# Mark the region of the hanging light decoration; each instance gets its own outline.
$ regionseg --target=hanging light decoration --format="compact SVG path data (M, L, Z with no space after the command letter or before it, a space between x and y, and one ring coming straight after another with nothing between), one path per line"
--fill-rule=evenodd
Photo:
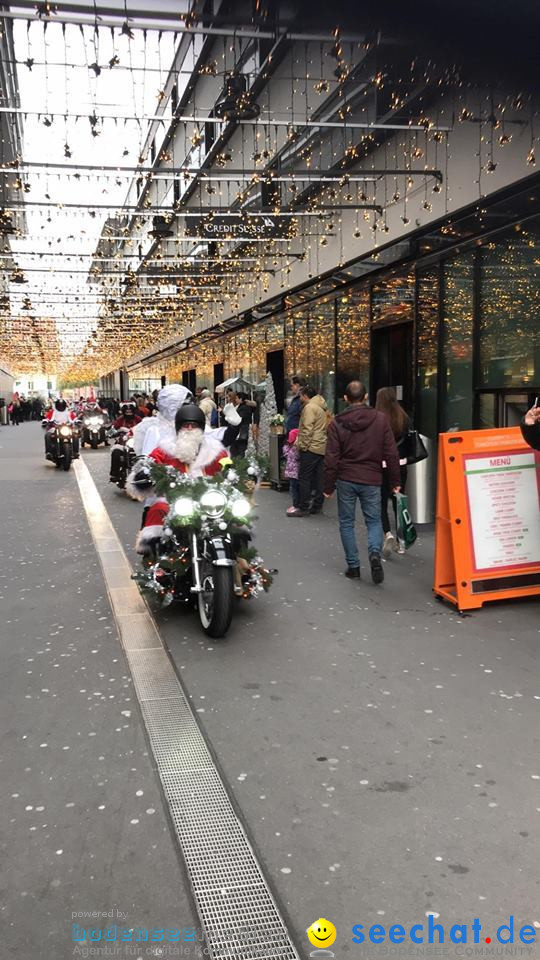
M215 108L215 115L221 119L232 121L255 119L260 115L260 106L252 100L247 87L247 77L242 74L232 73L226 76L223 90Z

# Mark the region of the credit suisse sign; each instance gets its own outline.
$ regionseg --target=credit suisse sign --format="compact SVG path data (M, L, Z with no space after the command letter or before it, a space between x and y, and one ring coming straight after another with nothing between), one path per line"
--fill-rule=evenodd
M215 240L224 239L262 239L281 238L285 239L296 235L294 218L272 216L265 214L254 216L224 214L211 216L185 217L185 231L186 235L199 238Z

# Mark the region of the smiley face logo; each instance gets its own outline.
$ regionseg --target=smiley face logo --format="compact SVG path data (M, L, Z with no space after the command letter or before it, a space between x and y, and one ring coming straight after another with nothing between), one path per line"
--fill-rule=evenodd
M319 918L317 921L313 922L307 930L308 939L314 946L323 948L331 946L334 942L337 936L336 929L332 923L324 918Z

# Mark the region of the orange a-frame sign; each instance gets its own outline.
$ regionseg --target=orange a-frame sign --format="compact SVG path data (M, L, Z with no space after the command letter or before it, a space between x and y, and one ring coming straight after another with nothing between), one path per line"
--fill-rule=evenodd
M525 443L518 428L441 433L439 441L438 480L436 515L435 566L434 594L452 602L461 610L480 608L486 601L540 595L540 454Z

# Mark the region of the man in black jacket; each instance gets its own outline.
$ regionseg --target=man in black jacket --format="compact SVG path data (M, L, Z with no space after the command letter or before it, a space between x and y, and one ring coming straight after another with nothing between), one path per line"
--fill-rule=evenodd
M535 405L526 414L521 423L521 429L523 437L528 444L535 449L540 450L540 406Z

